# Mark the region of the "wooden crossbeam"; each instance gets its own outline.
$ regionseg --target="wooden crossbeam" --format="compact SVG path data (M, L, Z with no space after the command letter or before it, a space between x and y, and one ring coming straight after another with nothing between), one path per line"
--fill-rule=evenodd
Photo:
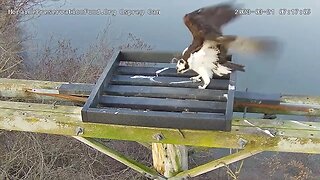
M132 159L127 157L124 155L119 153L114 150L107 147L103 144L93 139L89 138L85 138L78 136L74 136L74 138L87 145L118 161L137 171L147 177L151 179L163 180L167 179L161 175L156 171Z
M302 122L286 120L275 120L245 119L237 118L233 119L232 128L231 132L192 130L182 129L184 130L161 128L153 128L115 125L95 123L85 123L81 121L81 107L51 105L45 104L0 101L0 129L52 134L57 134L70 136L74 136L78 135L83 137L102 138L154 143L180 144L184 145L197 146L240 149L245 147L247 143L253 143L257 146L262 147L266 151L294 152L307 153L320 153L320 122ZM164 138L161 139L154 138L159 134Z
M252 156L261 152L263 151L258 147L247 147L245 149L233 154L220 158L199 166L192 169L181 172L174 176L168 179L171 180L179 180L191 177L195 177L197 176L208 172L225 166Z

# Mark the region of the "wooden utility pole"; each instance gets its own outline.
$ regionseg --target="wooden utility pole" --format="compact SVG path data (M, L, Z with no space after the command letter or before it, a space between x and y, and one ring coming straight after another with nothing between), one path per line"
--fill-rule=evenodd
M186 146L182 145L167 144L157 143L152 143L152 149L153 165L156 170L163 175L168 178L172 177L181 172L188 169L188 151Z

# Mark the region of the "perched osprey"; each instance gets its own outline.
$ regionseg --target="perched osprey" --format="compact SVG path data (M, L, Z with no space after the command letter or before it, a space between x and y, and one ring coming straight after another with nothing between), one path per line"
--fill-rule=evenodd
M226 75L236 70L241 71L245 71L243 65L233 63L227 60L227 55L229 48L243 53L253 53L268 50L272 44L268 41L263 39L243 38L231 35L222 35L221 27L239 16L236 13L236 8L231 4L219 4L219 5L201 8L185 15L183 19L185 24L193 35L193 40L191 45L184 50L176 65L177 73L183 73L189 70L195 71L199 75L191 78L194 82L203 80L203 86L199 86L200 89L205 89L212 79L213 73L219 76Z

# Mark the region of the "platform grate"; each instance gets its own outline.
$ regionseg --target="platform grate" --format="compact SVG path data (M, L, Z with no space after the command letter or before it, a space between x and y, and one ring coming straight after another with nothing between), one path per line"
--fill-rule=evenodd
M189 78L196 75L193 71L182 74L176 74L175 64L169 62L173 57L174 53L158 52L121 52L115 54L109 62L101 76L97 82L82 110L82 118L84 122L91 122L135 126L160 127L166 128L187 129L220 130L229 131L231 127L235 86L235 72L229 76L219 77L215 77L206 89L202 90L197 88L203 82L197 83L191 82Z

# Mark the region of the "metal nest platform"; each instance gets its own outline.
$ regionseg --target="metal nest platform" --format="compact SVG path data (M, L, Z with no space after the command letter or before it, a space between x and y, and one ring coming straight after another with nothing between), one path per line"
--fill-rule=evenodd
M175 53L145 52L125 52L121 51L114 55L107 65L97 82L82 110L82 121L87 122L135 126L186 129L217 130L231 131L231 121L232 117L235 87L235 72L229 76L219 77L214 77L207 89L197 89L203 82L197 83L191 82L190 77L198 75L193 72L189 72L182 74L177 74L175 64L170 63Z

